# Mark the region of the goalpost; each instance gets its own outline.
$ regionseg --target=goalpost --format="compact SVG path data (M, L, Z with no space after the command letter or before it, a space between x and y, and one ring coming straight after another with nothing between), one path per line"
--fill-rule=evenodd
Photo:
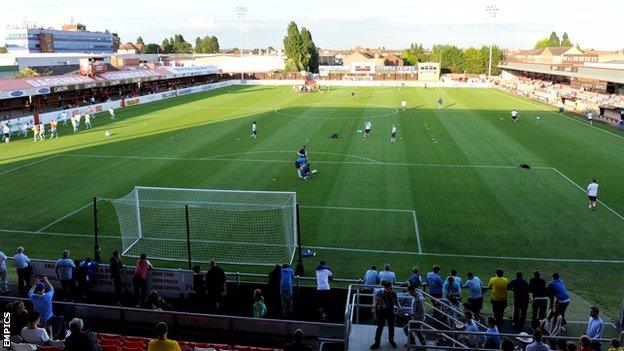
M208 262L212 260L222 263L248 265L269 265L292 263L298 244L298 229L296 192L246 191L147 187L137 186L126 196L111 201L117 214L122 240L122 255L136 257L143 253L154 259L178 261Z

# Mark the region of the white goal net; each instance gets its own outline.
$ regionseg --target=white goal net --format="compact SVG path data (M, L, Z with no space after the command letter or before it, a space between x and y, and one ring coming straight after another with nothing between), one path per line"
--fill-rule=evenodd
M144 253L150 258L166 260L184 261L188 259L189 243L192 262L208 262L212 260L222 263L250 265L272 265L292 262L297 245L296 202L296 192L239 191L144 187L135 187L133 191L122 198L112 200L118 218L122 239L123 255L134 257ZM188 241L187 238L187 205L188 207Z

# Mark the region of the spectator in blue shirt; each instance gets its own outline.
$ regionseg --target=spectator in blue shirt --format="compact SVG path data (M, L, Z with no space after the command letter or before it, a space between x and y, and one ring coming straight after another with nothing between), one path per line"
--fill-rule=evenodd
M395 285L396 281L396 274L390 270L391 268L390 264L385 262L384 266L384 270L379 273L379 278L381 282L386 281L387 281Z
M591 307L590 311L590 315L588 323L587 330L585 334L592 339L599 339L602 337L603 323L602 319L599 316L599 309L596 307Z
M443 297L450 300L453 298L457 300L459 300L461 288L461 285L454 280L453 277L449 276L443 286L442 293L443 291Z
M294 270L287 264L282 265L280 285L282 308L283 316L288 317L292 316L293 312L293 289L292 284L294 277Z
M562 318L562 325L566 324L565 316L565 312L570 302L570 297L565 286L558 273L552 273L552 278L551 282L547 286L547 290L551 299L551 304L553 304L552 298L555 299L559 306L559 311Z
M24 247L18 247L16 255L14 255L14 264L17 272L18 280L18 292L20 296L26 296L31 287L31 283L32 269L29 258L24 254Z
M487 349L499 349L501 341L498 329L496 325L496 319L490 315L487 319L486 326L487 326L486 333L490 335L485 335L485 342L483 347Z
M429 288L429 293L432 297L437 298L442 298L442 293L443 283L442 279L439 274L440 268L438 265L434 265L432 271L427 274L427 281Z
M418 288L422 285L422 281L419 272L419 267L415 266L412 269L412 273L408 279L408 286L414 286L414 287Z
M463 286L468 289L469 295L468 301L470 308L469 308L473 313L475 318L480 319L481 317L480 312L483 306L483 289L482 284L479 277L475 276L473 272L467 272L467 279Z
M374 265L368 270L367 270L364 276L363 280L365 285L378 285L380 284L379 273L376 266Z
M462 282L461 278L457 275L458 273L456 269L451 269L449 278L450 277L452 277L457 284L461 287L462 286ZM461 301L461 288L459 294L459 298Z
M76 267L75 263L70 259L70 254L68 250L65 250L62 254L62 258L56 261L55 266L55 271L58 278L60 282L66 301L72 299L72 295L74 288L73 271Z
M52 329L52 333L51 338L57 340L64 339L66 331L64 326L65 326L64 318L61 316L54 316L52 309L52 301L54 294L54 287L49 283L48 278L44 276L30 289L28 296L33 306L33 310L39 312L40 316L40 323L46 327Z

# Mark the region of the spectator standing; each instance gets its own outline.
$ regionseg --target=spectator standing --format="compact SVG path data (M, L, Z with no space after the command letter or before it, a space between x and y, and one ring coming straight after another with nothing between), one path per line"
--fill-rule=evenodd
M413 285L408 285L408 292L413 299L411 314L412 321L424 322L426 317L425 310L424 297L423 293L419 290ZM408 322L403 328L405 333L409 340L410 345L415 343L414 336L409 334L410 323ZM417 336L419 339L421 345L425 345L426 341L422 333L417 332ZM411 326L414 329L422 329L422 324L418 323L412 323Z
M603 325L603 321L599 316L599 309L596 307L590 307L590 315L586 332L585 334L589 337L594 340L602 338Z
M389 281L382 281L383 289L378 289L374 294L373 311L374 319L377 325L374 344L371 345L370 349L374 350L379 348L382 334L384 327L387 321L388 328L389 342L392 347L396 348L397 346L394 340L395 319L394 310L395 306L400 307L397 295Z
M57 277L60 281L65 300L66 301L71 301L74 290L74 286L73 271L76 267L75 263L70 259L70 252L66 250L62 252L62 257L56 261L55 266L55 270Z
M473 272L467 272L467 279L463 286L468 289L469 293L468 304L469 302L469 308L473 313L473 317L478 320L482 317L480 313L483 306L483 287L479 277L475 276Z
M148 351L182 351L177 341L171 340L167 338L168 334L168 328L167 324L163 322L159 322L155 328L155 333L158 338L150 340L148 347Z
M449 299L449 300L452 298L459 302L460 297L461 285L454 280L453 277L449 276L446 280L443 286L442 293L443 291L443 298Z
M323 321L328 320L327 311L329 311L330 293L330 285L329 281L332 280L332 272L329 266L323 260L316 266L317 289L318 299L320 318Z
M368 270L367 270L363 278L364 284L367 285L378 285L380 284L379 273L376 266L374 265Z
M226 293L226 278L225 273L223 269L217 265L215 261L210 261L210 267L206 274L206 286L208 294L209 304L209 308L213 310L218 310L222 308L224 297Z
M491 278L488 284L488 289L492 289L491 298L492 310L498 329L502 329L503 323L504 313L507 306L507 295L508 279L504 277L504 273L502 269L498 268L496 271L496 276Z
M269 272L268 278L269 300L268 308L268 312L269 316L273 317L277 317L281 315L282 311L281 298L281 266L276 264L270 273Z
M265 303L264 298L260 289L255 289L254 292L253 316L255 318L263 318L265 317L267 312L267 308Z
M66 333L65 326L65 321L63 316L53 316L52 301L55 290L49 282L47 277L44 277L32 287L28 295L33 307L33 310L38 312L40 315L40 323L46 327L52 329L51 335L53 339L63 339Z
M566 325L565 314L566 310L569 305L570 301L570 297L565 286L563 281L560 278L559 274L555 272L552 274L552 278L551 282L547 286L547 290L551 299L551 304L555 304L552 301L553 297L558 304L558 310L561 315L562 319L562 325Z
M437 298L442 298L443 281L439 274L440 268L438 265L434 265L432 271L427 274L427 281L429 288L429 293L432 297Z
M70 321L69 326L71 333L65 340L65 346L64 351L100 351L101 348L97 341L96 336L93 332L83 330L84 326L83 322L80 318L75 318Z
M111 278L113 282L116 300L118 305L122 305L122 283L121 272L123 265L118 251L114 250L109 261L109 266Z
M540 321L544 319L546 315L548 300L546 285L545 281L540 275L539 271L535 270L533 273L533 276L529 282L529 292L532 293L532 316L531 320L532 328L535 329L538 327Z
M74 287L76 287L75 296L77 300L81 300L86 299L86 291L88 290L87 285L87 266L81 266L80 261L74 260L75 267L72 274L74 282L75 282Z
M293 289L292 284L294 277L294 271L288 264L284 264L281 269L280 292L283 316L287 318L293 315Z
M391 272L391 267L389 263L385 263L384 266L384 270L379 273L379 278L381 282L386 281L391 282L389 283L395 284L396 282L396 275L392 270Z
M534 341L530 344L526 346L525 351L550 351L550 347L542 342L542 332L540 329L536 329L533 333L533 339Z
M193 273L193 289L199 301L203 301L203 300L205 296L205 288L204 275L199 265L195 265L192 269Z
M510 282L508 288L513 291L514 295L513 325L514 330L518 332L522 331L525 326L527 312L529 300L529 285L527 281L523 278L523 272L516 272L516 278Z
M154 310L160 311L171 310L173 309L171 305L162 298L156 290L152 290L149 295L147 300L146 307L151 309Z
M486 322L487 329L486 330L487 335L485 336L485 340L483 348L490 349L499 349L501 345L501 340L499 335L499 331L497 327L497 321L495 317L489 316Z
M309 346L304 343L304 339L305 335L301 329L297 329L293 334L293 342L289 343L286 344L282 347L283 351L313 351L312 347Z
M461 300L461 290L462 282L461 278L457 275L458 273L456 269L451 269L449 277L452 277L455 282L456 283L458 284L460 288L459 290L459 294L457 297L460 302Z
M18 247L16 255L14 255L14 264L17 272L18 280L18 292L20 296L26 296L31 287L31 283L32 269L29 258L24 254L24 247Z
M152 265L147 258L145 253L142 253L139 259L136 264L132 280L133 282L134 294L138 301L136 306L139 307L146 301L147 297L147 288L148 290L147 278L149 271L153 269Z
M7 267L6 263L7 257L1 250L0 252L0 294L6 294L10 292L10 291L7 280Z
M419 273L420 272L418 266L414 266L412 269L412 273L408 279L408 286L413 286L417 288L419 288L422 284L422 280Z

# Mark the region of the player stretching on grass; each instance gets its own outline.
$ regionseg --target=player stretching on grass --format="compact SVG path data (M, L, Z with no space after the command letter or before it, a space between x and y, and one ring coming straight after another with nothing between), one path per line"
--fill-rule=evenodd
M592 179L591 183L588 185L587 189L587 193L589 201L589 209L594 210L595 212L595 208L598 194L598 190L599 186L596 180L597 179Z
M397 129L395 125L392 125L391 132L391 143L396 143L396 137Z
M257 128L255 120L252 124L252 128L251 126L252 132L251 137L252 139L256 139L257 132Z
M518 113L516 109L514 109L511 113L511 117L513 122L516 122L518 118Z
M402 111L405 111L407 107L407 103L406 100L402 100L401 105Z

